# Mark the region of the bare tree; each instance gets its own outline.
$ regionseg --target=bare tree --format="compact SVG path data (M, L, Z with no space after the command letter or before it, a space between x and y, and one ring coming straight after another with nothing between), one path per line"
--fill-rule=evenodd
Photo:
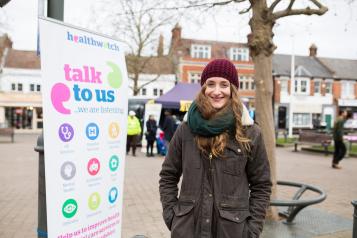
M272 105L273 95L272 62L272 56L276 47L273 42L273 28L276 21L282 18L295 15L322 15L329 9L322 5L319 0L307 0L302 3L301 1L297 4L295 0L284 1L280 0L227 0L223 1L189 0L180 8L200 8L206 10L218 6L224 6L230 4L243 4L239 13L249 13L250 17L249 24L252 32L248 35L248 42L250 53L254 63L255 71L255 80L256 88L255 101L257 122L261 125L263 137L265 142L272 173L272 179L274 184L272 198L276 198L276 162L275 139L275 130ZM269 213L269 217L276 220L278 216L275 208L271 208Z
M172 25L177 20L176 15L158 14L153 9L156 7L170 7L166 1L162 0L157 1L141 0L134 0L130 1L124 0L116 1L110 0L112 1L101 2L102 13L110 13L98 18L96 13L96 18L94 21L107 27L107 33L118 39L128 47L129 51L127 55L127 64L129 71L129 78L133 80L133 95L137 95L143 87L157 80L161 76L158 74L148 81L139 85L139 77L149 66L154 64L155 59L158 56L152 56L154 47L156 48L160 32L165 26ZM157 53L163 55L163 49L159 49Z

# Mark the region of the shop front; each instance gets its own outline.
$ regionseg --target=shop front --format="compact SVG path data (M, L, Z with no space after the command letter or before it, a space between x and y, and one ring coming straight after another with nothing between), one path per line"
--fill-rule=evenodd
M42 129L42 120L43 122L42 113L42 102L40 94L29 94L29 95L17 93L0 93L0 128L13 128L18 130L29 131L34 131Z

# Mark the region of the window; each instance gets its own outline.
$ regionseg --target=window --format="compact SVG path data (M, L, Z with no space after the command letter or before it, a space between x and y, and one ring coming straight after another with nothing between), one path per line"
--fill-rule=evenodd
M208 59L211 58L211 47L208 45L192 45L191 48L191 57L196 58L204 58Z
M332 82L325 82L325 93L328 94L332 94Z
M254 79L250 77L244 76L240 76L239 79L239 88L243 90L254 90L255 88Z
M11 89L12 91L16 91L16 84L14 83L11 84Z
M344 81L340 82L342 83L342 93L341 97L344 98L354 98L354 82L348 81Z
M201 75L201 73L190 72L189 75L189 82L192 83L200 83Z
M298 94L309 94L309 90L310 91L308 86L309 84L309 79L305 78L298 78L294 80L294 92Z
M280 83L280 89L282 93L288 93L288 81L286 80L281 80Z
M307 113L294 113L293 116L293 124L296 126L309 126L310 124L311 118L311 114Z
M314 81L314 93L317 94L321 93L321 88L320 85L321 87L321 82L319 81Z
M38 92L42 91L41 90L41 85L37 85L36 90Z
M250 83L247 79L245 82L245 88L246 90L250 89L250 88L249 84L250 86L249 82Z
M18 91L22 91L22 89L23 85L20 83L17 84L18 90Z
M156 96L158 95L158 89L154 88L156 89L153 89L153 95Z
M142 95L145 96L147 92L146 88L142 88Z
M30 90L32 93L35 89L35 85L34 84L30 84Z
M163 89L161 89L160 88L159 93L160 96L163 95Z
M236 61L249 61L249 50L246 48L231 48L230 51L230 59Z
M307 81L305 80L301 80L300 84L301 82L301 93L306 93L307 91Z

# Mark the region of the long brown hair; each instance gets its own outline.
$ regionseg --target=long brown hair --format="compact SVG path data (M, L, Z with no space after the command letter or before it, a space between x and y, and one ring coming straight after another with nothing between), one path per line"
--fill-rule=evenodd
M206 85L203 85L200 92L196 98L196 102L198 109L202 115L202 117L206 120L220 115L224 113L228 110L232 110L234 114L235 120L235 130L234 137L236 141L240 144L244 152L250 152L250 140L246 137L243 129L242 120L242 114L243 108L242 103L239 96L238 91L234 86L230 85L231 93L231 97L226 105L221 109L217 111L211 104L205 95ZM200 151L206 154L212 153L216 157L221 157L226 146L230 136L229 136L228 132L225 132L213 137L203 137L198 135L194 137Z

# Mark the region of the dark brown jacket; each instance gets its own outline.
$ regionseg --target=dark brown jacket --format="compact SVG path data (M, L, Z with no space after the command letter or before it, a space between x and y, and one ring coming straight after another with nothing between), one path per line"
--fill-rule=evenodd
M262 230L267 208L269 204L271 190L270 169L265 148L260 129L257 125L247 126L246 135L251 141L251 150L250 154L244 154L238 143L231 140L227 145L222 158L214 158L210 160L199 151L194 140L194 136L186 123L182 123L175 134L170 144L169 150L160 173L160 194L163 207L163 215L165 223L170 230L172 238L258 238ZM182 174L180 194L178 198L178 184Z

